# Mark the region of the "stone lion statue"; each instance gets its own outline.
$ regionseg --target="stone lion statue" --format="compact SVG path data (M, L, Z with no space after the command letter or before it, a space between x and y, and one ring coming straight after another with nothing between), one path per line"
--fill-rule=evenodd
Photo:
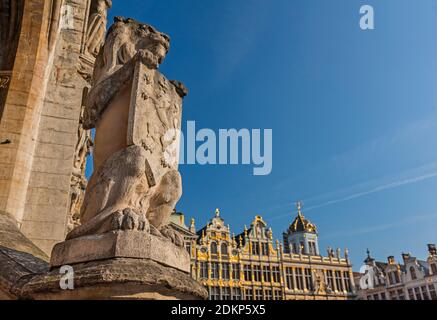
M95 128L94 150L93 157L94 171L88 183L81 211L81 224L67 235L67 239L110 232L116 230L139 230L168 238L177 245L183 246L183 239L179 234L168 227L168 219L182 193L181 177L177 169L177 164L167 165L161 161L166 150L163 137L169 129L180 130L182 99L188 91L180 82L167 80L157 69L164 59L170 47L169 37L150 26L131 19L116 17L107 34L105 42L96 59L91 89L86 98L83 125L85 129ZM131 136L133 131L140 136L139 142L132 142ZM154 140L154 144L146 143Z

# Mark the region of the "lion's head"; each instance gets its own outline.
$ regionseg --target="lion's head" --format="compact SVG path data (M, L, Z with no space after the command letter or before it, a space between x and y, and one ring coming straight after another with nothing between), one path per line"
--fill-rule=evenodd
M149 50L157 59L161 64L170 49L170 38L165 34L158 31L150 25L141 23L133 19L120 17L114 17L114 23L108 31L105 43L96 60L95 65L93 78L94 84L110 75L135 56L136 53L141 49Z

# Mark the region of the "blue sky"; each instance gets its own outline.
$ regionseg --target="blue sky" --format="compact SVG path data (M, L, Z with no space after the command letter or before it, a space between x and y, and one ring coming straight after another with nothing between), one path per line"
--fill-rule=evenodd
M197 128L271 128L273 132L273 172L267 176L252 176L252 166L218 166L184 165L180 167L184 192L177 209L194 218L199 229L211 218L216 207L221 208L222 215L236 234L258 214L262 215L272 228L279 239L296 214L293 202L299 199L304 202L303 213L319 227L320 247L348 247L354 264L354 269L358 269L368 247L377 259L385 260L388 255L395 255L399 260L401 252L409 251L421 258L426 258L426 243L437 243L437 2L431 0L411 1L403 0L367 1L345 0L269 0L209 0L126 0L115 2L110 14L130 17L151 24L172 37L171 50L160 70L169 78L181 80L191 90L184 102L184 121L195 120ZM359 7L365 4L373 5L375 12L375 31L362 31L359 27Z

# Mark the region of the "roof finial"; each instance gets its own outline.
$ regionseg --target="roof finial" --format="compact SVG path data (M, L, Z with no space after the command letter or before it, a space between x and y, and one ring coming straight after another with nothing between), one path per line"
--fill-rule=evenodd
M215 216L218 217L220 216L220 210L218 207L215 211Z
M298 215L301 215L301 211L302 203L300 200L296 202L296 206L298 213Z

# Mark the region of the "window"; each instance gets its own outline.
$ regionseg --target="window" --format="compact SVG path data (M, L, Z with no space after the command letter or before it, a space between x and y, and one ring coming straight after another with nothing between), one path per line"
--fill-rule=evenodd
M214 242L212 242L210 248L211 253L212 255L216 255L218 253L217 248L217 244Z
M309 248L309 254L311 255L315 255L317 254L316 249L316 245L314 241L310 241L308 242Z
M245 265L244 268L244 277L245 281L252 281L252 273L251 266L249 265Z
M390 272L388 275L388 277L389 283L393 285L394 284L396 284L395 275L394 277L394 272Z
M255 265L253 268L254 281L259 282L261 282L261 266L259 265Z
M374 294L373 296L373 300L380 300L379 297L379 295L378 294Z
M273 300L282 300L282 291L279 289L274 289L273 292Z
M381 296L381 300L387 300L386 295L383 291L380 295Z
M272 274L273 282L278 283L280 283L280 270L279 266L273 266L272 269Z
M299 290L303 290L303 278L302 269L300 268L298 268L294 271L296 271L296 279L297 289Z
M410 267L410 272L411 278L412 280L416 280L417 278L416 271L414 267L412 267L414 266Z
M239 288L232 288L232 300L240 300L242 299L241 294L241 289Z
M341 276L341 272L339 271L335 271L335 278L337 291L342 292L344 290L343 287Z
M253 294L252 289L246 289L245 294L245 299L248 300L253 300Z
M229 263L223 263L222 266L222 278L226 280L229 280L230 278L230 268Z
M231 292L230 287L223 287L222 290L222 300L231 300Z
M305 272L305 283L306 287L309 291L313 291L313 285L311 269L307 268L306 267L304 274Z
M263 266L263 278L264 282L271 282L271 277L270 268L267 266Z
M260 251L259 243L257 242L252 242L252 255L259 255Z
M239 264L233 263L232 266L232 279L235 280L240 280L240 268Z
M295 288L295 286L293 276L293 269L291 267L287 267L285 268L286 278L286 284L288 289L290 290L294 290Z
M404 291L402 289L398 289L397 294L398 292L398 300L405 300Z
M207 262L200 262L200 278L203 279L207 279L208 277L208 269Z
M400 282L400 277L398 272L394 272L395 280L396 283L400 283L401 281Z
M327 279L326 283L327 281L328 287L332 290L334 290L334 287L333 274L332 270L327 270L326 273Z
M255 300L262 300L263 298L263 294L262 289L255 289Z
M262 243L262 255L269 255L269 252L268 243Z
M267 300L272 300L272 290L270 289L269 289L265 290L265 292L264 299Z
M437 296L435 288L435 286L431 284L431 285L428 286L429 291L431 300L437 300Z
M420 289L421 288L418 287L414 288L415 296L416 296L416 300L422 300L422 298L420 293Z
M211 265L211 278L214 279L218 279L219 277L219 264L216 262L212 262Z
M413 290L412 289L408 289L409 300L416 300L414 294Z
M397 298L396 291L391 291L390 290L389 295L390 300L397 300Z
M210 300L220 300L220 294L219 287L211 287L210 290Z
M299 244L298 243L294 243L293 245L293 249L294 253L299 254L300 252Z
M427 288L426 286L422 286L421 288L422 294L424 300L430 300L428 294Z
M185 246L187 251L190 255L191 257L191 242L186 242L186 246Z
M228 247L226 243L222 243L221 246L221 255L223 256L227 256L228 254Z
M348 271L344 271L343 273L345 286L345 290L348 292L349 292L353 291L351 289L350 276Z

